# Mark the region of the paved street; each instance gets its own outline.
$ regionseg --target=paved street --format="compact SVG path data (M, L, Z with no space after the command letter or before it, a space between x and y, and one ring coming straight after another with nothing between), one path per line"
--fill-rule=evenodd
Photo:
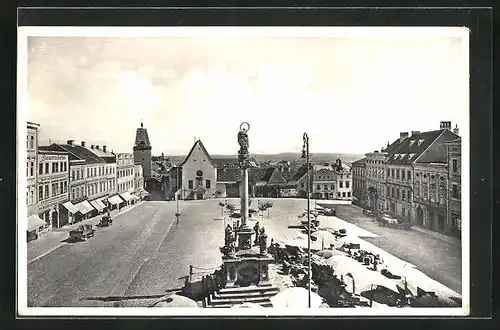
M161 295L181 287L191 264L197 267L211 269L221 264L219 248L223 243L223 233L224 221L215 219L221 215L217 200L180 202L181 214L178 226L175 221L175 202L146 202L123 214L117 215L111 227L97 229L95 237L85 242L66 244L28 265L28 299L31 306L113 306L113 301L105 298L120 296L152 296ZM459 245L414 230L406 231L380 227L372 220L364 216L359 209L352 206L337 206L338 216L380 236L364 239L394 255L413 264L427 275L460 293L461 271ZM299 224L297 216L304 211L307 201L298 199L275 200L269 217L257 218L265 227L270 239L292 238L299 234L299 230L287 228ZM253 227L256 218L248 223ZM238 200L231 200L236 205ZM257 206L257 197L254 202Z
M180 202L182 216L177 226L175 220L175 202L146 202L124 214L116 216L112 226L105 228L97 228L95 237L85 242L67 244L28 265L28 300L30 306L112 306L113 302L88 299L128 295L162 295L167 291L181 287L184 281L177 279L188 274L191 263L199 267L208 267L219 265L221 260L218 248L223 240L223 221L213 219L220 211L216 201L198 202Z

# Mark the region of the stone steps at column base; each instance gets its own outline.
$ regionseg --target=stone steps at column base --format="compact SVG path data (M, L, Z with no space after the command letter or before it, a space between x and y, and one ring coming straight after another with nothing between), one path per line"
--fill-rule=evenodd
M239 304L222 304L220 305L209 305L208 308L231 308ZM273 306L271 302L269 300L268 302L258 303L261 306L265 308L272 308Z
M224 288L210 295L207 300L207 307L232 306L244 303L254 303L266 306L263 307L271 307L270 298L277 294L279 292L279 288L269 284L262 286L234 287Z

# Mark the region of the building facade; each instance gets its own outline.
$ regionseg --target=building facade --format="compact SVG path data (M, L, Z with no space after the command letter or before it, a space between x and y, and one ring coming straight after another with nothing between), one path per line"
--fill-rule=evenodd
M133 154L127 153L116 153L117 169L117 189L118 193L128 192L130 193L134 192L135 188L135 169L134 158Z
M447 224L448 232L457 237L461 238L461 193L461 177L462 173L461 162L461 138L457 138L446 143L447 155L448 185L447 196L448 196L447 203L448 201Z
M93 150L92 146L87 148L85 141L81 141L80 145L76 144L74 140L68 140L66 144L59 144L55 143L48 147L49 150L56 151L63 151L69 153L70 163L70 178L75 178L75 180L70 180L70 195L71 201L62 205L71 213L70 217L71 221L76 222L97 214L105 210L108 197L116 191L116 162L110 162L113 160L106 160L97 155Z
M366 157L356 161L352 163L353 189L353 194L354 198L353 203L361 207L366 208L368 207L367 189L366 178Z
M386 177L385 162L387 159L387 152L374 151L374 152L365 154L365 169L364 167L365 181L364 194L365 194L367 203L369 208L378 211L383 211L386 204Z
M313 176L312 194L312 198L319 199L337 199L337 174L332 167L333 166L315 166L315 170Z
M65 203L69 200L69 156L67 152L51 151L38 149L38 177L38 214L41 219L45 221L48 227L53 228L59 228L68 222L68 214L62 206Z
M439 231L445 231L446 215L446 150L445 143L459 137L451 129L451 122L440 122L440 130L423 132L413 131L410 137L408 133L401 133L399 145L389 152L386 164L386 194L387 198L386 211L401 220Z
M30 216L38 213L37 203L38 199L37 190L37 174L38 162L37 158L38 148L38 132L40 125L35 123L27 122L27 139L26 143L27 153L27 166L26 170L27 184L27 195L26 197L28 216Z
M198 200L203 199L216 198L217 169L201 140L197 140L184 161L180 164L182 176L181 179L182 188L181 195L183 199L194 199Z
M441 232L446 232L447 202L447 179L448 173L446 163L416 163L414 166L414 197L413 199L417 224L422 227Z
M141 194L144 190L144 181L143 174L142 165L134 165L134 193L138 196L142 195Z

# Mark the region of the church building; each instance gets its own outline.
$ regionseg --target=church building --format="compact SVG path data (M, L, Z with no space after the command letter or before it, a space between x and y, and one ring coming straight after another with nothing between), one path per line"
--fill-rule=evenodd
M181 189L180 194L182 199L190 199L199 200L212 198L216 198L217 171L217 167L204 146L202 142L198 139L183 162L179 165L181 169Z

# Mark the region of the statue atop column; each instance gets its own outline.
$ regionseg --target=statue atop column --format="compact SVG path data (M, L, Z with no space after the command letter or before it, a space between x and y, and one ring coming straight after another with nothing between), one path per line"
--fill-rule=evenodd
M250 125L245 122L240 125L240 130L238 133L238 142L240 146L240 148L238 152L238 156L239 166L243 169L248 168L249 166L249 140L248 135L247 133L250 128Z

